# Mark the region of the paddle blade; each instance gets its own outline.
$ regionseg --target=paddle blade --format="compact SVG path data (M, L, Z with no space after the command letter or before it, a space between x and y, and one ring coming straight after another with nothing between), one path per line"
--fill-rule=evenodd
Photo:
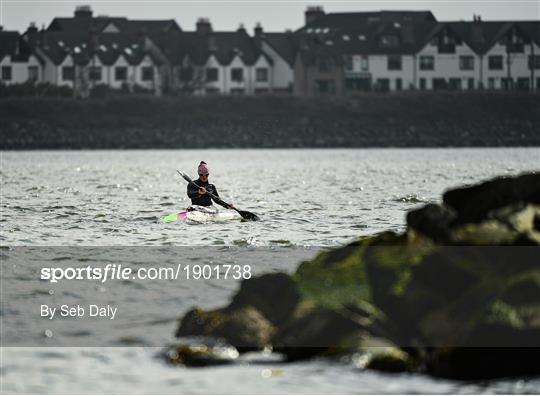
M167 223L184 220L187 216L187 213L189 212L183 211L182 212L176 213L171 214L163 217L162 220L163 223Z
M238 210L238 212L242 217L243 219L251 221L257 221L261 219L254 213L248 211L244 211Z
M164 223L168 223L173 222L178 220L179 214L180 213L175 213L162 217L162 222Z

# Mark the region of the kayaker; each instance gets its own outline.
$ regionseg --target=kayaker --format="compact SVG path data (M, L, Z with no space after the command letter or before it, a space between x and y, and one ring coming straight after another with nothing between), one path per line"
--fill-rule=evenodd
M209 175L209 168L207 163L202 160L198 166L197 172L198 171L199 178L193 182L199 186L199 189L191 184L188 184L187 189L187 195L191 200L193 205L203 206L207 207L212 205L212 198L206 193L208 192L218 197L219 197L218 191L214 185L209 183L208 179ZM229 207L218 201L215 202L226 208L230 208Z

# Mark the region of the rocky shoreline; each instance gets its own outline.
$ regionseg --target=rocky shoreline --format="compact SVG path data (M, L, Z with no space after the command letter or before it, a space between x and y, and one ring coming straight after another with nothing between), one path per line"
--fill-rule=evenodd
M540 95L534 93L480 92L406 92L391 94L369 94L343 99L321 98L308 99L285 96L241 97L164 97L130 96L83 100L48 97L14 97L0 98L0 150L40 149L127 149L220 148L315 148L338 147L465 147L540 146Z
M429 204L407 214L407 231L401 234L390 232L362 238L349 245L322 253L310 261L301 263L294 274L274 273L243 281L238 291L226 307L208 311L195 307L182 317L176 334L180 342L169 349L166 358L170 363L195 366L227 363L234 364L242 352L271 350L281 354L286 362L318 357L354 359L360 368L391 372L422 372L438 377L462 379L482 379L513 376L540 376L540 264L540 174L531 173L515 177L499 178L480 184L446 191L440 204Z

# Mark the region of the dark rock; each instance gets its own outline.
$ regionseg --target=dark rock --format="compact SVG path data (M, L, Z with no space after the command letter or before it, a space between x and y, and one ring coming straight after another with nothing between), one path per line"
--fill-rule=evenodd
M271 323L258 311L250 305L245 307L236 309L220 309L212 311L205 311L198 308L193 309L184 316L176 333L176 337L193 336L208 336L223 339L240 350L244 351L260 349L269 344L272 336L275 330Z
M282 273L276 273L272 274L268 274L258 277L245 280L241 283L240 289L233 299L228 308L234 310L249 305L254 307L268 319L272 323L276 325L280 325L289 318L300 300L300 296L296 283L289 275Z
M443 196L443 202L457 212L457 217L454 221L454 225L480 221L486 219L489 211L520 202L524 202L540 204L540 174L527 174L516 177L502 177L473 186L455 189L446 192Z
M443 242L448 241L450 224L456 217L455 212L451 209L442 205L432 204L427 204L424 207L414 210L408 212L406 218L408 226L421 233L429 237L436 242Z
M172 346L167 349L164 356L167 362L174 365L182 365L196 367L211 366L229 364L233 363L239 356L237 349L232 346L214 339L206 338L195 338L191 339L187 339L182 342Z
M284 354L289 361L300 360L323 354L337 354L345 352L340 345L343 339L361 328L358 323L336 312L325 309L307 309L306 311L294 318L283 326L275 336L272 341L275 351Z
M416 368L414 360L405 352L397 348L391 348L382 347L378 348L370 348L368 354L368 358L364 368L390 373L411 372Z

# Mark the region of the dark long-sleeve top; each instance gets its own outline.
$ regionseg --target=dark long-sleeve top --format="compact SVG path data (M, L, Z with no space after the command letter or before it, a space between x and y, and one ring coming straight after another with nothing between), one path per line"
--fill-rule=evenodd
M208 206L212 206L212 201L211 197L207 194L200 195L198 192L198 187L197 187L190 183L187 187L187 195L191 200L193 205ZM193 181L197 186L204 187L207 191L216 196L219 197L218 191L214 185L207 182L203 182L199 179ZM216 201L219 204L223 206L221 203Z

